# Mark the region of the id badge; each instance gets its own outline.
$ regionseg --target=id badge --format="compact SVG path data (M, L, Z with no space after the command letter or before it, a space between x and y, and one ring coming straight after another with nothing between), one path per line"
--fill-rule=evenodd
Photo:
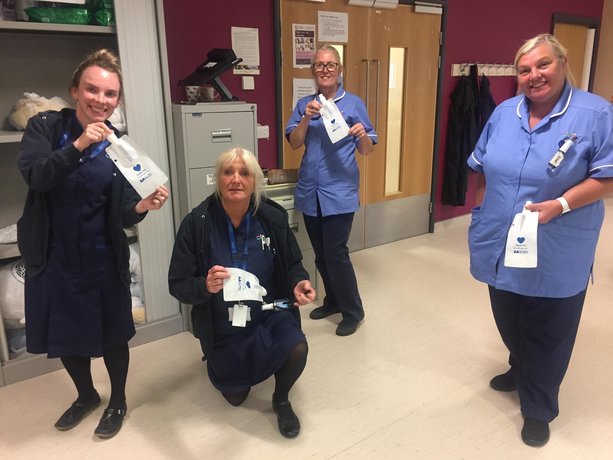
M232 325L236 327L244 327L246 326L248 311L248 306L244 304L236 304L233 306Z

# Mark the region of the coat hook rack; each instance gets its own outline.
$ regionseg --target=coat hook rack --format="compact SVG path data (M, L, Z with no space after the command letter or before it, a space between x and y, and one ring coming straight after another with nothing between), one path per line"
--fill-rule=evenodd
M452 64L451 75L454 76L468 76L470 67L472 65L478 65L478 74L490 77L503 76L515 76L516 74L515 68L513 64L483 63L480 63L470 63Z

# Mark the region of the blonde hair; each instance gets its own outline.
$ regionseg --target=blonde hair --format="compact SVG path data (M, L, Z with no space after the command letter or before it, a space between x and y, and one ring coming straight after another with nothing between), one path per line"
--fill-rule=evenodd
M261 186L264 175L256 157L251 151L238 147L225 150L217 159L215 165L216 193L221 200L221 193L219 189L219 185L222 171L230 165L235 159L239 158L243 160L248 171L254 178L254 190L253 194L254 204L254 211L257 210L261 202L262 187Z
M331 45L327 44L324 44L319 47L311 59L311 64L314 64L316 55L321 51L327 51L332 52L336 61L339 65L339 67L342 67L341 62L341 58L339 53L337 49Z
M69 87L69 89L78 88L83 72L88 68L92 66L97 66L109 72L116 74L118 77L120 85L120 97L123 91L122 74L119 59L115 53L107 49L100 49L87 54L74 71Z
M518 64L520 59L525 55L529 53L539 46L541 45L545 45L549 46L555 57L562 62L566 62L566 80L571 84L575 81L570 68L567 63L568 59L568 51L552 34L544 33L527 40L524 43L518 50L515 57L514 64L516 71L518 70Z

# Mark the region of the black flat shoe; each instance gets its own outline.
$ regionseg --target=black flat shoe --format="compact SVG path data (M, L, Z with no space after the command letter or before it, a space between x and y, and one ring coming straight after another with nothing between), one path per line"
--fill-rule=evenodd
M314 309L310 312L309 317L314 320L323 319L329 316L340 312L339 308L332 308L324 305Z
M490 383L490 387L496 391L505 392L509 392L517 390L514 371L511 369L505 373L498 375L491 379Z
M67 409L54 425L57 430L64 431L68 430L79 424L81 420L98 407L101 400L99 395L95 390L94 393L90 401L84 403L77 400Z
M118 409L106 408L100 421L94 432L94 434L100 438L107 439L112 437L120 431L123 421L127 412L125 405L123 409Z
M356 332L358 328L360 322L354 319L344 318L339 324L336 330L336 335L341 336L347 336L352 334Z
M524 425L521 432L521 436L524 443L532 447L539 447L543 446L548 442L550 435L549 427L548 423L528 417L524 418Z
M272 406L274 411L277 416L279 432L286 438L295 438L300 433L300 423L298 418L294 412L289 401L277 402L273 399Z

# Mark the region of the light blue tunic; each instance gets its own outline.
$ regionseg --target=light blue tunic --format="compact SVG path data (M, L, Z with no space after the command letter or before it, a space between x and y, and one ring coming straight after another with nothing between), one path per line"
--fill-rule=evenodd
M350 135L334 144L330 141L321 116L316 116L310 120L304 143L306 148L301 163L298 182L295 192L295 205L303 213L310 216L317 216L317 198L319 198L322 214L324 216L343 214L357 211L359 207L359 171L355 155L359 139ZM364 103L358 96L348 93L339 85L334 101L337 105L349 127L361 122L368 136L377 144L377 136L371 123ZM310 95L299 100L285 128L286 138L297 127L306 111L306 105L318 96Z
M521 211L526 201L538 202L554 199L587 178L613 178L613 109L605 99L566 85L561 96L550 114L541 120L532 131L529 126L528 100L521 96L514 97L500 104L489 119L473 152L467 162L473 170L486 174L486 192L481 206L473 209L469 232L470 266L472 275L478 280L500 289L528 296L561 298L575 295L586 288L593 264L595 250L604 215L604 204L601 200L559 216L538 228L538 268L508 268L504 266L506 236L515 214ZM547 164L568 136L577 136L558 168L552 168Z

